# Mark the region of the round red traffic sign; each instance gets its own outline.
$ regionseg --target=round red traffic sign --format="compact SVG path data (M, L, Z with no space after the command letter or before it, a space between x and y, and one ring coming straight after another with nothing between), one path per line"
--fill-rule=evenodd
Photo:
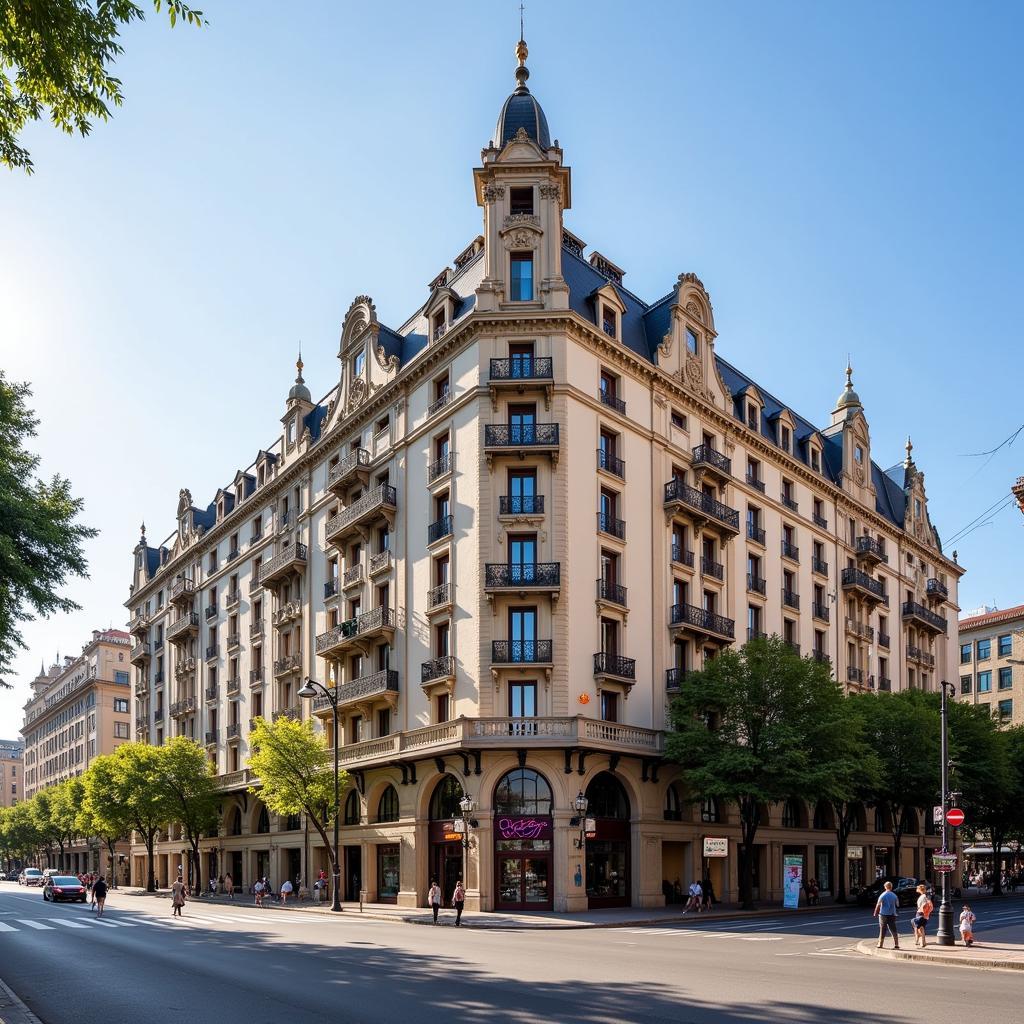
M952 808L947 811L945 816L948 824L955 827L958 827L962 825L965 819L963 810L959 808Z

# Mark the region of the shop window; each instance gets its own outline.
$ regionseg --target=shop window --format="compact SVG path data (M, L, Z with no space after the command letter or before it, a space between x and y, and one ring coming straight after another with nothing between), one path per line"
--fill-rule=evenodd
M382 823L389 822L395 822L399 820L399 802L397 792L393 786L389 785L385 790L380 799L378 807L377 821Z
M667 787L663 816L665 821L682 821L682 803L678 787L674 782Z
M464 794L462 786L454 776L446 773L436 786L431 797L429 813L430 820L443 820L461 817L461 809L459 803Z
M358 790L352 789L347 796L344 808L343 821L343 825L358 825L360 822L360 804Z
M270 828L269 815L266 807L261 807L256 830L257 834L265 834L270 832Z
M545 778L533 769L521 768L507 773L499 782L495 791L494 809L497 814L520 815L550 815L552 807L552 792Z

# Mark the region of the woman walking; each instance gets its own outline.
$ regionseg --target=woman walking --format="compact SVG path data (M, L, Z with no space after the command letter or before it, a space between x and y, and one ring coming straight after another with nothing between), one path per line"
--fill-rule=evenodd
M442 900L441 890L436 879L433 879L428 894L428 902L431 906L433 915L433 924L437 926L439 910Z
M972 946L974 942L973 933L973 927L977 917L966 902L962 908L959 920L959 928L961 932L961 936L966 946Z
M224 877L224 883L225 889L228 894L230 899L233 900L234 894L234 888L232 875L228 872Z
M933 908L933 904L927 893L927 887L920 883L917 887L918 896L916 913L912 920L912 924L915 935L915 945L923 948L927 945L925 936L927 923Z
M92 894L97 918L102 917L104 912L105 901L108 891L108 887L104 878L100 875L93 884Z
M186 887L180 874L176 879L171 888L172 906L172 916L182 916L181 912L186 900Z
M456 916L455 927L460 926L465 903L465 891L461 879L458 879L453 894L453 906L456 910Z

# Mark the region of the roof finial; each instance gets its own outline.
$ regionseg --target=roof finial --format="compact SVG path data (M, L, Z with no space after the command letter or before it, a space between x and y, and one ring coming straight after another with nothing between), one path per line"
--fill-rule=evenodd
M145 545L146 537L146 528L143 520L140 527L140 543Z
M847 378L845 387L848 391L853 389L852 380L852 365L850 357L848 353L848 363L846 369L846 376Z
M515 71L515 75L517 82L517 92L526 93L529 91L526 85L529 73L525 63L528 56L528 50L524 35L524 28L523 3L520 4L521 28L520 39L516 45L515 52L519 65Z
M301 342L299 345L297 363L296 361L297 374L296 383L304 383L302 372L304 365L301 354Z
M912 461L912 457L913 443L909 434L905 445L906 453L906 464L910 464Z

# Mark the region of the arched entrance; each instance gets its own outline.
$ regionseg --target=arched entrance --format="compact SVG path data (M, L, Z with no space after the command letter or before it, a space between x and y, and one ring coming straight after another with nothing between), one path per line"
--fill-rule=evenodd
M601 772L592 779L585 793L588 801L587 817L594 820L595 830L586 840L586 880L588 901L591 908L600 907L628 906L630 901L630 808L628 796L622 784L610 772Z
M462 835L456 831L456 822L462 818L462 812L459 803L464 794L463 786L453 775L445 774L438 782L432 794L429 808L430 878L437 880L442 889L443 905L449 905L455 885L460 878L464 880Z
M494 800L495 815L494 827L496 886L496 910L548 910L552 908L552 792L547 780L535 770L523 767L509 772L497 783Z

